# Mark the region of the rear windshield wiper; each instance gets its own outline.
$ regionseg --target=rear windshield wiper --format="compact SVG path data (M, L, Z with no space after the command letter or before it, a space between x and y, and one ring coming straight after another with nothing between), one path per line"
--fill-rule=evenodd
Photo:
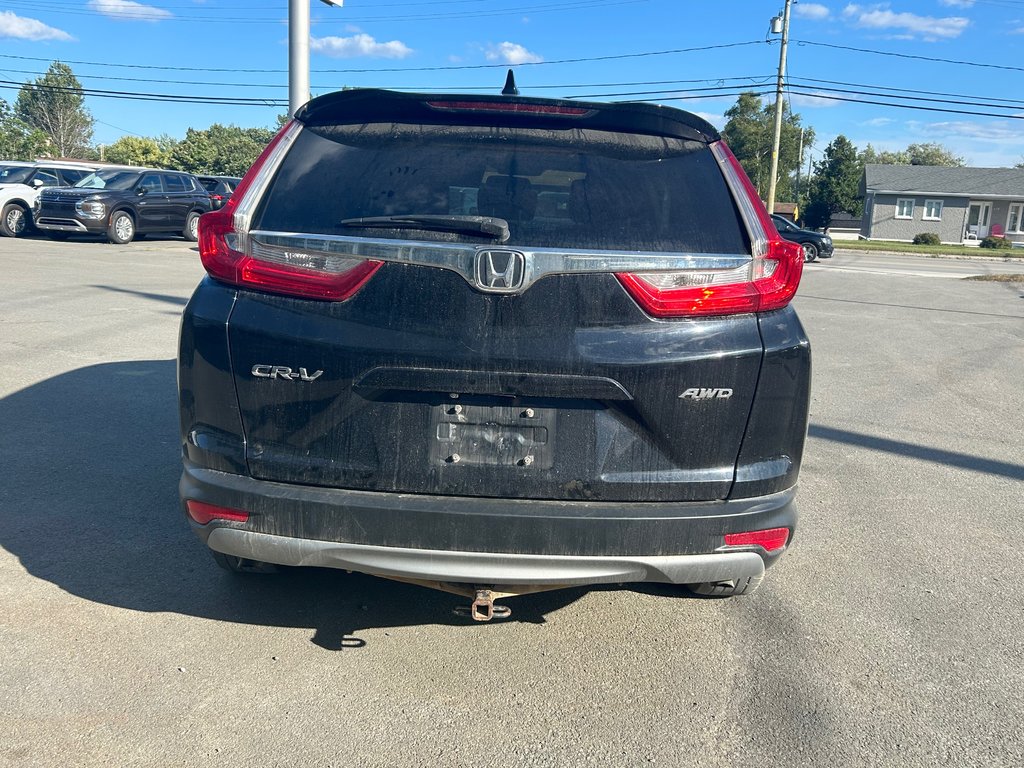
M407 215L377 216L343 219L340 224L347 227L400 228L411 228L435 231L453 232L491 236L501 243L506 242L510 236L508 221L500 218L475 215L445 215L411 214Z

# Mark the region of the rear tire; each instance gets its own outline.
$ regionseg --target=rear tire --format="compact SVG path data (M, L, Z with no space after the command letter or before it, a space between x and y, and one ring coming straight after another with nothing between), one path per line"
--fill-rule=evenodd
M801 245L804 252L804 262L814 262L818 257L818 248L812 243L808 242Z
M727 597L751 594L759 587L763 579L763 575L735 579L686 585L688 589L695 594L708 597Z
M198 223L200 216L200 212L193 211L188 214L186 219L182 234L187 241L194 242L198 241Z
M270 563L229 555L213 550L209 550L218 566L232 573L248 575L253 574L269 574L278 572L278 566Z
M21 205L17 203L9 203L3 207L0 217L0 234L9 237L17 237L23 235L27 230L29 223L29 215L27 210Z
M132 241L135 235L135 223L130 214L124 211L116 211L111 217L107 231L107 237L108 241L114 244L126 244Z

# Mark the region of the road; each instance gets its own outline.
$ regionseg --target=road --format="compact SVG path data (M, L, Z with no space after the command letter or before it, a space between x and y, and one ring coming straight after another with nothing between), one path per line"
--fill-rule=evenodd
M595 766L739 766L1024 766L1024 567L1018 530L1024 502L1024 288L1020 285L918 277L950 268L934 259L910 260L909 274L878 274L874 257L838 257L807 269L796 303L814 347L815 376L809 440L801 477L801 525L794 545L755 595L728 600L693 599L664 588L571 590L512 599L513 619L478 626L451 615L456 597L359 575L318 571L240 580L220 571L188 530L175 499L179 464L173 360L179 313L202 271L188 243L155 240L125 246L0 240L5 289L0 299L0 753L1 766Z
M808 269L829 269L836 271L866 274L945 278L960 278L974 275L1024 273L1024 259L1019 256L1013 258L984 256L967 258L947 257L924 257L906 254L878 253L842 249L840 241L834 258L816 261Z

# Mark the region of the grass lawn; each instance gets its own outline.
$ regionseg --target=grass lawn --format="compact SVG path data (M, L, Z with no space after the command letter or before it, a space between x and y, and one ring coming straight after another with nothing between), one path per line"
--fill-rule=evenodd
M923 246L908 243L855 240L837 240L833 242L836 249L874 252L881 251L927 255L947 255L980 256L1012 258L1024 258L1024 248L996 249L955 245Z

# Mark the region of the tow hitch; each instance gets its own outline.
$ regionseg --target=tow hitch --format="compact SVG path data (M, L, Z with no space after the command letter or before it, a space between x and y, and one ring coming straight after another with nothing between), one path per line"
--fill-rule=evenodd
M422 586L452 594L470 598L474 601L469 605L456 606L453 610L454 614L461 617L468 617L479 622L487 622L493 619L506 619L512 615L512 610L508 606L495 604L496 600L504 598L536 593L565 588L570 585L557 584L549 585L476 585L415 579L396 576L384 576L392 580Z
M463 606L456 607L453 612L460 616L470 616L473 620L482 622L489 621L494 618L507 618L511 616L511 609L506 606L493 604L497 596L489 589L476 589L475 594L475 599L469 607Z

